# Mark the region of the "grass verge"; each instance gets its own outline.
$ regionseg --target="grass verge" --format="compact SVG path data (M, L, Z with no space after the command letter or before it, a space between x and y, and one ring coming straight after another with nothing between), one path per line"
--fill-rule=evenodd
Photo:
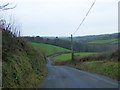
M120 70L119 65L120 63L119 62L111 61L91 61L89 62L85 62L76 64L74 67L80 69L90 72L91 72L104 75L117 80L120 80L120 75L119 68Z

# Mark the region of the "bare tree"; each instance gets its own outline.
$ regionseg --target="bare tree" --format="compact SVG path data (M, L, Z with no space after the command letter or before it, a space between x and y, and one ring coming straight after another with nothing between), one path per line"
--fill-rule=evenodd
M10 7L10 3L8 3L0 6L0 10L7 10L12 9L16 7L16 5Z

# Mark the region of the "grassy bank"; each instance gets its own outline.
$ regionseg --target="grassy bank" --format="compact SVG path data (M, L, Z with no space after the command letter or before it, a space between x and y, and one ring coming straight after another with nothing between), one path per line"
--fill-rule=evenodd
M120 80L120 77L119 79L120 76L119 77L120 74L119 70L118 72L119 66L120 63L113 61L91 61L89 62L78 63L74 66L73 67L87 71L99 74L104 75L117 80Z
M2 44L2 72L2 83L4 88L27 88L34 87L40 83L46 75L47 71L46 66L45 68L46 61L43 55L40 51L35 50L30 44L23 40L19 37L17 37L8 30L6 30L2 29L2 35L3 39Z

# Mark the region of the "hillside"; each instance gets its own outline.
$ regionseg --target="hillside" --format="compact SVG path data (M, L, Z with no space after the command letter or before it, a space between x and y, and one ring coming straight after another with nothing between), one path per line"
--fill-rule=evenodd
M2 31L2 63L2 84L4 88L29 88L34 87L39 84L40 84L41 80L45 77L47 72L46 67L45 68L46 61L43 55L40 50L38 51L34 49L31 45L19 37L16 37L14 33L13 35L9 30L1 29Z
M107 40L105 41L109 40L107 41L111 40L115 40L118 39L119 35L120 37L120 33L115 33L111 34L107 34L95 35L81 36L74 37L74 41L82 43L95 42L93 41L103 40ZM66 38L61 38L65 40L69 40L70 42L70 37ZM104 43L104 42L103 41L103 43ZM109 42L109 44L110 44L110 43Z
M99 40L88 42L90 44L116 44L120 43L119 40L120 39L111 39L107 40Z
M61 52L70 52L70 50L60 47L48 44L38 43L36 43L32 42L33 47L34 47L40 50L41 51L43 51L46 56L56 53Z
M83 52L99 52L110 51L116 49L118 45L118 33L114 34L112 34L98 35L86 36L78 37L74 37L73 39L74 51ZM28 37L22 37L25 39L31 42L39 43L43 43L57 46L62 47L67 49L71 49L71 44L70 37L59 37L61 38L57 37L39 37L41 36L32 37L26 36Z

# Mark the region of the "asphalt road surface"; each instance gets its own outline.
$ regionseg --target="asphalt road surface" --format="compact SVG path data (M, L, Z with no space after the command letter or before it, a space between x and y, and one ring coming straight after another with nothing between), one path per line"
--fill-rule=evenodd
M48 75L44 81L43 82L41 86L38 87L41 88L118 88L118 82L109 78L107 78L107 77L95 74L92 74L84 71L69 67L65 66L52 66L51 63L52 63L50 59L50 58L49 56L47 65L48 69Z

